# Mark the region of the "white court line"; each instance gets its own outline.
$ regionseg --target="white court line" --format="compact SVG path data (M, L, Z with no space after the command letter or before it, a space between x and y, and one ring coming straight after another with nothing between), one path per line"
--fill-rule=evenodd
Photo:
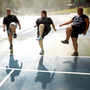
M0 88L4 83L14 71L14 69L12 69L12 71L4 78L0 84Z
M64 58L68 57L75 58L73 57L82 58L90 58L90 56L71 56L67 55L69 56L65 56L53 55L43 55L43 57L52 57L50 58L55 57L61 57L59 58L63 57ZM36 55L28 55L25 57L30 56L28 57L32 56L36 57L34 56L38 57L36 56L40 57L42 56ZM4 54L0 54L1 55L7 55L7 53L2 53ZM15 55L18 56L16 55L20 56L22 55L16 54ZM10 55L14 55L15 54L8 54Z
M53 73L64 74L68 74L81 75L90 75L90 73L77 72L70 72L58 71L48 71L40 70L36 70L24 69L15 69L14 67L14 70L20 70L24 71L37 72L44 72ZM0 68L1 69L12 69L13 71L13 68Z

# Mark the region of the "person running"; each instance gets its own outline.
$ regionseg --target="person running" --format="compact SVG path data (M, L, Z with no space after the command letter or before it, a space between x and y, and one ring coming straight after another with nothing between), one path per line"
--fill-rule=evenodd
M12 41L12 37L15 38L17 37L16 31L17 25L18 23L19 27L19 31L21 28L21 26L19 21L15 15L11 15L11 11L8 7L6 10L7 16L4 17L3 22L3 31L5 32L6 31L5 26L7 27L7 31L10 45L10 49L14 48L13 47Z
M74 50L75 52L70 56L78 56L79 55L78 50L78 45L77 41L78 39L78 35L81 34L86 35L87 31L89 27L89 17L87 15L83 14L83 8L82 7L78 7L77 10L77 14L79 14L74 17L69 21L63 24L59 25L59 27L64 26L62 25L67 25L73 22L73 23L74 24L69 27L67 27L66 32L66 39L64 41L60 41L64 44L69 44L69 43L70 35L73 43Z
M51 27L50 26L51 24L54 30L55 31L56 31L55 26L51 18L47 17L47 12L44 10L42 10L41 13L41 17L40 18L36 20L36 25L34 27L38 26L37 27L37 39L35 39L39 41L39 43L41 50L39 54L42 55L44 55L43 42L44 37L48 34L49 34L49 32L51 31Z

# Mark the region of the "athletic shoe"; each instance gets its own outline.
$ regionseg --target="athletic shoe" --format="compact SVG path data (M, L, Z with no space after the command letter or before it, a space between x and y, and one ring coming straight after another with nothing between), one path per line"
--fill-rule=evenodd
M74 52L71 56L78 56L78 52Z
M9 49L13 49L13 44L12 46L11 44Z
M65 40L60 42L64 43L62 44L69 44L69 41Z
M42 41L42 37L39 36L36 40L41 41Z
M13 38L17 38L17 34L15 34L17 33L13 34Z
M44 55L44 50L41 50L39 54L42 55Z

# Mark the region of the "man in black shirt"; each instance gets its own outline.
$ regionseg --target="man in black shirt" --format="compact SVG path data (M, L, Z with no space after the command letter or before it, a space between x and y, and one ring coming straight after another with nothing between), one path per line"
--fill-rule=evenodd
M78 35L81 34L86 35L87 31L89 27L89 19L87 15L83 14L83 9L84 8L81 7L77 8L77 11L78 15L74 17L68 22L65 23L59 26L61 27L61 26L69 24L73 22L73 25L72 25L66 29L66 39L64 41L60 41L64 44L69 44L69 40L70 36L71 36L73 44L73 45L75 52L70 56L78 56L78 45L77 41L78 39Z
M17 23L19 26L19 31L21 28L21 26L19 21L15 15L11 15L11 11L8 7L6 10L7 16L4 17L3 22L3 29L4 33L6 29L5 30L5 25L7 27L7 31L10 44L10 49L14 48L13 47L12 40L12 35L14 39L15 37L16 39L17 35L16 33Z

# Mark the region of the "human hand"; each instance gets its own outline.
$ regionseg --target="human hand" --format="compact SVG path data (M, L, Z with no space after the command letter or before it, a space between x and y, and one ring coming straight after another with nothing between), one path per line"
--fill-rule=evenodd
M21 30L21 26L19 26L19 30Z
M63 26L64 25L59 25L59 27Z
M5 32L5 28L3 28L4 33Z
M36 27L38 25L33 26Z
M55 28L54 31L57 31Z
M86 35L87 32L84 32L83 35Z

